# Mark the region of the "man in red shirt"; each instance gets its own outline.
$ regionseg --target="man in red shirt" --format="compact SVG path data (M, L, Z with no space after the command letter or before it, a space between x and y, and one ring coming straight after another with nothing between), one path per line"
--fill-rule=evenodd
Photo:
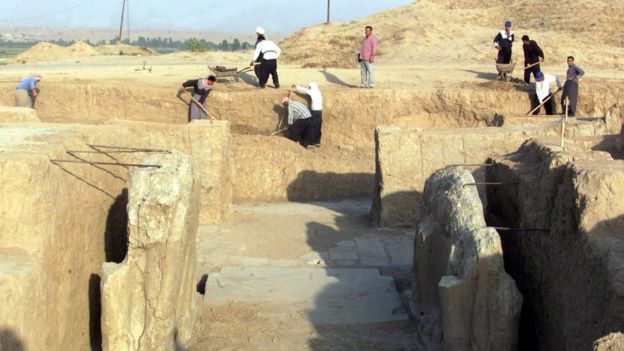
M373 34L373 30L371 26L365 26L365 33L366 37L363 39L358 58L361 70L361 81L360 88L373 88L374 82L374 68L375 56L377 52L377 38Z

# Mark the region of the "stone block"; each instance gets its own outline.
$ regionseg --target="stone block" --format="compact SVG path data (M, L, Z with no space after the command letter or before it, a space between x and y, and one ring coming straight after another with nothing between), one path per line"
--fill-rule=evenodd
M145 160L145 164L158 164L161 168L139 168L132 173L129 195L128 214L129 248L125 259L121 264L105 263L103 267L102 290L102 329L104 350L175 350L176 344L185 344L190 341L196 310L195 274L196 256L196 236L200 206L200 177L198 166L189 157L177 152L154 156Z

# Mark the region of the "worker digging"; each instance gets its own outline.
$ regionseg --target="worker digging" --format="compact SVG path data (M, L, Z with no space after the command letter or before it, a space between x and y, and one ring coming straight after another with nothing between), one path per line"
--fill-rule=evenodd
M188 121L206 119L208 119L208 114L205 106L208 96L212 90L216 81L216 77L212 75L205 78L201 78L187 81L183 83L178 93L178 95L185 93L187 88L193 88L193 91L189 105L188 114Z

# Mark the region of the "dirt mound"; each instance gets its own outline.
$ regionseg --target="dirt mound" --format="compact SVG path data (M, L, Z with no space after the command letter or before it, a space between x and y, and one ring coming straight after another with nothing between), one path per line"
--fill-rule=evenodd
M612 333L596 341L594 345L594 351L615 351L624 349L624 334L620 333Z
M68 59L79 57L93 56L98 55L97 51L90 45L81 41L79 41L68 47L63 47L46 42L40 42L23 52L17 55L13 58L12 62L17 63L21 63L43 61L52 61Z
M81 41L78 41L66 48L65 47L65 52L73 57L77 57L92 56L98 55L98 53L93 46Z
M100 54L109 55L121 55L144 56L150 56L159 54L155 50L145 47L135 46L123 44L114 44L112 45L101 45L95 48Z
M22 63L40 61L45 61L56 60L64 56L65 48L57 45L46 42L40 42L28 49L17 55L13 58L12 62L18 63Z
M624 3L615 4L604 0L580 3L571 3L560 0L545 3L537 0L520 1L504 6L492 6L490 2L480 1L447 1L442 3L432 0L424 1L382 12L360 20L339 24L323 25L307 28L285 39L281 43L284 61L306 67L351 67L357 65L356 58L365 25L372 25L379 40L379 62L406 63L435 63L448 64L465 62L478 63L491 63L497 54L492 45L492 39L501 28L504 20L513 20L514 30L518 36L513 58L517 62L524 62L519 37L525 33L537 40L544 50L548 62L558 61L565 62L566 55L573 55L586 66L605 68L624 68L624 38L619 33L624 15Z

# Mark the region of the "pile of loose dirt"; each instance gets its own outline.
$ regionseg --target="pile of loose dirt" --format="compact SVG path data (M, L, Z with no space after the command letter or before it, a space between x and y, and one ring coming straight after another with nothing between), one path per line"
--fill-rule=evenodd
M65 49L65 53L72 57L77 57L94 56L99 54L94 47L82 41L78 41L73 44Z
M524 62L520 38L524 33L537 40L544 50L547 62L564 61L568 55L573 55L586 66L601 68L624 68L624 38L619 33L624 15L624 3L601 0L579 3L571 3L560 0L545 2L538 0L517 1L511 4L494 6L482 0L441 2L430 0L423 0L414 4L378 13L369 17L348 23L316 26L304 29L282 41L284 62L299 64L305 67L348 67L357 65L356 58L365 25L372 25L380 43L378 56L380 62L453 64L462 63L491 63L497 54L491 42L506 20L512 20L517 38L513 58L517 62Z
M135 46L123 44L119 44L107 45L101 45L95 48L100 54L109 55L121 55L144 56L151 56L159 54L155 50L145 47Z
M46 42L40 42L28 49L21 53L17 55L13 58L12 62L17 63L23 63L40 61L44 61L57 60L65 55L65 48L57 45Z
M14 63L22 63L42 61L52 61L68 59L80 57L93 56L98 55L98 52L90 45L81 41L77 41L77 42L68 47L63 47L46 42L40 42L23 52L15 56L12 61Z

